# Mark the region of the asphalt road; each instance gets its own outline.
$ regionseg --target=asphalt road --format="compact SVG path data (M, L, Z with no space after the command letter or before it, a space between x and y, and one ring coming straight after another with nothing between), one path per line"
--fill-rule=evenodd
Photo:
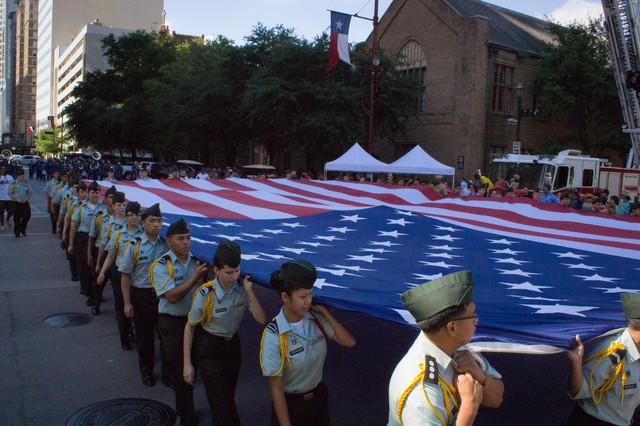
M0 233L0 398L0 425L63 425L74 412L93 403L118 398L148 398L173 406L173 391L159 383L153 388L141 384L135 351L126 352L120 348L113 308L113 298L110 286L105 289L106 302L102 306L102 314L85 325L67 328L54 328L44 324L43 319L59 313L90 313L77 283L71 282L69 270L57 238L51 235L41 182L31 182L36 193L32 200L32 218L25 238L16 239L10 230ZM387 383L396 364L415 339L416 331L350 312L335 311L335 315L346 324L359 341L355 349L345 349L332 344L325 367L325 381L329 388L333 425L385 425L387 418ZM565 391L568 363L565 354L539 356L489 353L486 358L502 373L505 384L505 397L502 406L495 410L481 409L476 425L562 425L573 405ZM241 329L243 362L237 396L239 411L244 425L270 425L270 397L266 381L261 375L258 359L259 341L263 327L247 319ZM197 414L201 424L210 424L210 417L202 384L198 380L195 389ZM269 314L274 315L281 306L271 290L259 289L258 294ZM156 359L156 378L159 373L159 363Z

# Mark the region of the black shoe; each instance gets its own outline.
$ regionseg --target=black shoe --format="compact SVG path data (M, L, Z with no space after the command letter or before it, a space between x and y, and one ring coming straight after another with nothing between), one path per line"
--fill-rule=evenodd
M20 234L18 233L19 234L15 234L15 236L16 238L20 238Z
M91 297L89 297L86 302L86 305L89 306L93 306L94 304L93 298Z
M91 312L93 316L97 316L100 315L100 308L96 306L94 306L91 308Z
M71 281L75 282L79 281L79 277L76 275L77 276L72 276Z
M133 344L137 343L136 342L136 335L132 333L130 333L129 336L129 341Z
M126 351L128 351L132 350L132 348L131 344L125 342L121 344L121 348Z
M142 380L143 384L146 386L153 387L155 384L155 382L152 375L147 377L143 377Z
M22 236L26 237L27 235L25 231L23 231L21 232Z
M161 381L165 386L169 388L173 388L174 386L172 378L166 377L162 377Z

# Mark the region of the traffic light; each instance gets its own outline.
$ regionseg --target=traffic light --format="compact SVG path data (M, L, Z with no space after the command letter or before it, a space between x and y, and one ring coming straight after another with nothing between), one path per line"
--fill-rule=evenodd
M537 108L533 108L535 109L522 109L521 112L521 117L537 117L541 112L541 110Z

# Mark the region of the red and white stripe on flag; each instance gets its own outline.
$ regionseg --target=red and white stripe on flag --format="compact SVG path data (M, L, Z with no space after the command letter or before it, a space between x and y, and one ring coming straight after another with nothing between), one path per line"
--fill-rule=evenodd
M337 63L340 60L350 64L348 37L351 15L331 11L331 28L330 39L329 60L327 68L330 71Z

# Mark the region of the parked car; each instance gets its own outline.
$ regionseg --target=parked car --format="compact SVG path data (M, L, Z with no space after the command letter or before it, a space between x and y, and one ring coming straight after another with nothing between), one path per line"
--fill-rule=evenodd
M18 155L11 157L10 163L15 164L19 161L23 165L28 165L41 159L42 158L36 155L26 154L28 155Z

